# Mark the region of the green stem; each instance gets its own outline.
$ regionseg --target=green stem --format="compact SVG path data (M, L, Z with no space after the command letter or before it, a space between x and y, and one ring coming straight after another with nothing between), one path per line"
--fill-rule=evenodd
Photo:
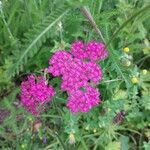
M96 31L99 36L100 36L104 43L106 43L104 38L100 30L94 20L90 12L86 6L85 6L81 9L84 15L93 27Z
M137 134L141 136L141 133L133 129L127 128L121 128L118 130L126 130Z
M61 144L64 150L68 150L67 149L65 145L59 136L57 132L54 132L54 133Z
M0 10L2 19L7 30L11 39L15 39L14 38L7 23L5 19L5 16L3 12L2 7Z
M50 135L51 135L55 137L57 137L57 138L59 142L62 146L64 150L67 150L67 148L61 139L56 131L52 131L51 129L47 127L46 129Z
M119 81L122 81L122 79L113 79L111 80L107 80L103 81L102 79L102 82L99 84L103 83L107 83Z
M60 143L57 142L59 141L55 142L47 146L44 150L50 150L50 148L53 148L51 147Z
M38 116L40 117L44 117L47 118L45 117L56 118L62 118L62 117L55 115L51 115L45 114L43 115Z

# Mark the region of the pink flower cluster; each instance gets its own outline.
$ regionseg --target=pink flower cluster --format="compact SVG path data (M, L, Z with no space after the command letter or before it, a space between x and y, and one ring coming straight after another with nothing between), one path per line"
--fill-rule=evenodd
M47 84L45 80L42 76L35 77L34 75L31 75L27 77L27 80L22 82L21 85L21 102L26 109L34 115L38 115L39 113L43 111L44 105L46 103L50 101L51 101L51 99L55 94L55 92L52 86L48 85Z
M99 98L100 94L98 90L99 89L94 89L94 88L88 85L87 88L86 86L84 90L86 91L78 90L77 90L71 93L70 98L69 96L67 105L69 109L70 107L71 112L75 113L80 112L85 112L85 113L87 112L93 107L99 104Z
M68 52L64 50L57 51L52 57L49 61L49 65L48 71L54 76L62 76L62 80L61 89L68 92L69 96L67 105L71 111L71 112L75 113L80 112L88 112L92 107L96 106L100 102L99 98L99 94L98 90L94 88L90 85L91 83L96 84L102 79L102 71L100 67L96 62L98 60L103 60L108 54L103 43L94 41L92 41L85 45L81 41L77 41L72 44L71 48L71 52Z
M97 63L98 60L102 60L109 54L105 49L105 45L100 42L92 41L86 44L80 41L77 41L72 44L70 52L63 50L58 51L53 55L49 61L49 65L48 72L55 76L62 76L61 91L67 91L69 97L68 98L67 106L71 112L75 113L80 112L87 112L93 107L100 103L99 95L100 96L99 90L91 85L96 85L102 78L102 71L100 67ZM48 85L46 81L43 76L37 76L31 75L27 77L27 80L21 83L21 102L27 110L33 114L33 115L37 115L44 110L44 104L51 101L51 98L56 94L52 86Z
M108 53L105 49L105 45L103 43L94 41L91 41L85 45L84 44L82 41L77 41L73 43L71 47L71 52L74 57L81 59L86 59L92 61L103 60L106 56L107 58Z

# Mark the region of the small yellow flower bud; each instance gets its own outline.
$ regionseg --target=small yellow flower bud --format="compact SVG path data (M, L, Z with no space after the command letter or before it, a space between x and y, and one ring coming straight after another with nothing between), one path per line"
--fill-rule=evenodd
M129 48L127 47L126 47L122 50L126 53L130 52L129 51Z
M70 144L74 144L75 142L75 138L73 133L70 133L69 138L69 142Z
M97 130L95 129L93 131L95 134Z
M145 69L142 71L144 76L145 75L146 75L148 71Z
M132 77L131 80L132 83L134 84L138 83L138 79L136 77Z

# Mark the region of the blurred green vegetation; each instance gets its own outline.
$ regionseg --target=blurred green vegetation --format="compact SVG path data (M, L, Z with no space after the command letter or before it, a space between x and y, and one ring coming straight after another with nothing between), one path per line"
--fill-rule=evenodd
M1 0L0 7L0 149L15 149L19 150L24 149L45 149L61 149L78 149L109 150L150 149L150 74L149 72L150 64L150 1L148 0L62 0ZM103 79L98 86L100 90L102 102L99 106L94 108L88 114L80 114L74 115L69 112L65 105L67 99L65 93L61 93L59 87L61 81L57 78L50 81L55 87L57 94L50 106L47 106L46 112L41 114L39 117L34 117L27 113L20 104L19 97L19 87L21 82L27 74L33 73L37 74L41 74L41 69L48 67L48 60L55 51L59 49L65 49L69 50L70 44L77 39L83 40L85 42L94 39L102 41L102 37L97 33L88 20L83 14L82 8L87 8L102 34L106 43L107 48L109 52L109 56L105 61L100 63L103 69ZM120 123L114 123L114 119L118 113L124 111L125 115ZM41 126L39 130L34 132L34 125L37 120L40 121ZM123 51L125 47L129 47L129 53ZM71 145L71 140L76 143ZM46 138L46 142L42 141ZM143 71L144 69L149 71Z

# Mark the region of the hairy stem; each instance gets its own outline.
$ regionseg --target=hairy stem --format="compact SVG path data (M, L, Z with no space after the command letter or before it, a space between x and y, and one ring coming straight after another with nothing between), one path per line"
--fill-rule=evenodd
M99 36L100 36L104 43L106 43L104 38L100 30L94 20L94 19L91 14L89 9L85 6L81 9L84 15L93 27Z

